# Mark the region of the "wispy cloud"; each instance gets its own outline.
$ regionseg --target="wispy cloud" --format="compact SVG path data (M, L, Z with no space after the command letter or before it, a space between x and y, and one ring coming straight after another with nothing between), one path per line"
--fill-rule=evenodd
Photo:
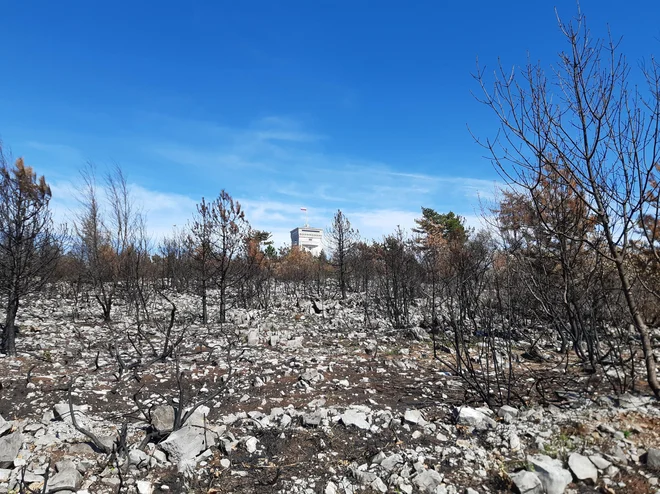
M215 179L225 189L241 198L251 221L256 227L273 232L277 242L288 243L288 232L300 222L299 208L306 205L312 215L309 222L322 227L329 224L335 211L341 209L348 214L366 238L378 238L393 231L398 224L407 229L413 226L422 206L469 216L473 216L479 200L492 198L498 185L497 181L471 177L461 177L438 174L412 163L402 166L329 152L319 143L326 137L307 130L302 123L290 117L268 116L255 121L243 128L231 129L211 124L202 134L216 136L215 140L200 147L194 139L188 141L184 133L164 146L152 145L150 149L158 156L184 165L208 182ZM192 126L198 130L204 123L197 123Z
M261 131L255 133L255 137L260 140L288 141L291 142L315 142L321 139L321 137L313 134L308 134L299 132L283 131L275 131L271 130L269 131Z
M149 230L154 240L170 233L174 225L181 229L189 222L201 197L213 199L223 188L241 202L253 227L271 232L276 245L288 245L290 230L304 223L303 206L308 208L310 225L324 228L329 225L335 212L340 208L366 240L379 239L399 226L409 230L421 213L422 206L445 212L451 210L467 218L471 226L478 226L479 200L490 201L494 196L499 182L478 177L449 176L415 163L389 163L328 151L332 139L308 128L304 123L289 116L265 116L236 129L213 122L183 120L167 116L149 114L140 116L141 128L152 129L146 135L138 134L130 145L142 152L139 157L158 179L147 183L132 183L131 188L136 204L141 206L147 217ZM53 175L53 205L57 218L70 223L80 206L75 198L79 187L78 178L69 171L69 176ZM34 141L26 144L44 156L55 155L60 160L83 162L82 155L74 146ZM135 170L128 170L131 178L135 176Z
M129 184L129 189L134 207L143 214L146 220L149 236L155 245L165 237L172 234L175 226L179 229L185 228L195 212L197 201L184 195L168 192L149 190L137 184ZM55 223L65 223L72 227L83 210L81 191L82 187L80 181L66 181L51 183L52 194L51 207ZM97 191L102 208L108 213L109 207L105 188L100 184Z
M74 147L65 144L49 143L34 141L28 141L22 144L28 148L46 152L57 157L69 159L71 158L76 159L82 159L83 155L80 151Z
M358 229L362 238L378 240L387 235L394 232L397 227L407 230L411 229L415 225L414 220L420 217L419 211L410 211L394 209L378 209L378 210L355 212L347 212L347 218L350 218L353 227Z

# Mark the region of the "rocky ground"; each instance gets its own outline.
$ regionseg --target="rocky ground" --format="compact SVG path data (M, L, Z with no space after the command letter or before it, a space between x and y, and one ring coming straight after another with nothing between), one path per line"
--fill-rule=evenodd
M163 340L163 325L145 329L141 337L135 330L135 323L119 311L112 324L101 324L89 308L73 320L71 301L58 295L31 300L20 313L19 357L0 360L0 492L179 493L478 493L511 492L559 494L563 492L660 493L660 406L644 395L612 396L604 384L572 365L528 367L516 393L528 398L494 410L484 407L457 377L450 374L434 359L428 339L421 329L410 334L390 329L382 321L365 328L361 311L350 303L284 302L268 311L231 311L231 324L202 326L183 317L173 333L187 332L174 357L152 361ZM176 407L193 411L180 429L172 432ZM538 381L543 378L555 387L538 396ZM179 299L180 307L196 305L194 300Z

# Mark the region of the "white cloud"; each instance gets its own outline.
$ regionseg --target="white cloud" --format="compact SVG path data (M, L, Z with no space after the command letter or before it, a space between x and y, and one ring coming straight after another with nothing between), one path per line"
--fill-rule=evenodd
M289 245L289 230L304 224L305 216L299 208L308 207L310 225L323 228L330 224L337 209L341 209L366 240L379 240L399 226L409 230L421 213L421 206L430 207L440 212L452 211L466 217L470 226L481 226L478 219L479 200L491 201L499 182L482 178L447 176L411 163L405 167L328 152L319 143L325 136L311 132L298 120L285 116L267 116L239 128L232 128L211 122L182 120L162 115L147 115L139 122L152 124L149 134L157 138L139 138L132 144L145 154L141 157L154 172L158 174L158 164L166 160L171 181L163 190L154 190L139 184L131 184L134 197L147 216L149 230L155 240L171 232L173 225L183 228L193 216L196 204L202 196L213 198L223 188L242 203L252 227L271 232L276 245ZM53 187L53 206L57 217L70 222L79 205L76 200L77 185L74 176L69 183L60 175ZM33 147L48 152L81 156L73 147L32 142ZM194 197L177 193L185 183L185 190L195 190ZM182 173L177 173L177 164L181 165Z
M157 244L163 237L172 233L175 225L179 229L185 227L194 214L196 207L196 201L189 197L180 194L150 190L136 184L129 184L129 189L135 208L143 213L146 218L148 233L153 243ZM66 223L72 227L83 207L80 202L82 190L81 183L67 182L57 182L50 185L52 192L51 209L53 213L53 218L56 223ZM108 205L104 187L99 184L98 191L98 197L102 204L107 209Z
M69 161L80 164L84 163L84 158L81 151L71 146L63 144L56 144L34 141L28 141L23 144L27 149L32 149L46 153L54 159L64 161Z
M391 209L381 209L372 211L354 212L348 211L345 213L350 222L352 227L358 229L362 238L369 240L380 240L385 236L394 232L398 226L407 231L415 226L414 220L421 216L420 212Z
M131 192L137 206L141 208L146 218L147 227L153 242L157 243L163 238L172 234L175 226L179 230L185 227L193 216L196 210L197 201L187 196L180 194L149 190L138 185L132 183Z
M321 136L302 132L288 131L266 130L268 131L260 131L255 133L255 137L260 140L288 141L293 142L315 142L321 139Z

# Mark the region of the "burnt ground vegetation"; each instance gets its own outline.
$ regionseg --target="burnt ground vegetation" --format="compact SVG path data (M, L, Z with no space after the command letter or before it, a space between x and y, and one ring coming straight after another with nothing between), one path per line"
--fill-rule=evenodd
M542 455L559 461L557 468L569 473L563 488L584 492L655 492L658 476L646 457L659 446L660 412L651 397L633 394L615 395L608 380L585 368L580 359L562 354L544 344L536 355L529 355L528 343L515 344L511 350L521 378L510 406L486 407L478 391L434 357L432 335L418 327L409 331L392 329L383 318L364 329L361 297L332 301L308 300L285 296L270 310L230 309L225 324L188 323L187 334L172 355L160 360L149 356L150 343L140 346L128 306L118 304L113 322L103 322L94 311L74 309L73 299L57 291L30 299L19 319L20 356L2 359L0 413L4 418L1 441L19 434L21 444L11 452L3 448L4 490L55 492L48 484L74 492L328 492L466 492L515 492L516 473L540 471L532 465ZM595 479L579 479L567 463L573 453L599 464ZM170 294L181 313L199 310L198 297ZM439 351L452 360L448 333L434 336ZM196 409L177 429L174 425L176 411ZM163 335L143 329L154 345ZM70 405L81 431L70 420Z

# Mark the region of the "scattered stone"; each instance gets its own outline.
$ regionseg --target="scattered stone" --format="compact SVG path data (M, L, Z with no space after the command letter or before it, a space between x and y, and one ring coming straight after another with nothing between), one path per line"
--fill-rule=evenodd
M517 409L508 405L503 405L498 411L498 416L506 421L511 421L512 419L517 417L519 413Z
M304 414L302 418L302 422L304 426L312 427L316 427L320 426L322 422L327 416L327 409L318 409L312 413L308 413Z
M650 403L652 399L649 397L645 397L632 395L626 392L625 394L618 396L618 402L620 407L628 409L633 409L642 407Z
M194 466L196 456L209 447L215 445L215 438L213 434L202 428L186 426L171 433L167 439L159 444L159 447L166 452L170 460L177 463L179 472L185 472Z
M245 448L248 453L251 454L255 453L257 449L258 439L255 437L251 436L247 438L246 437L244 444L245 444Z
M64 491L76 491L82 486L83 478L81 474L75 469L67 469L57 473L53 477L49 479L47 487L47 492L50 493Z
M256 330L250 330L247 335L247 345L250 346L257 346L259 343L259 332Z
M283 469L275 489L281 494L339 494L380 493L487 494L493 490L489 475L501 466L525 459L525 448L555 448L559 432L574 423L601 424L585 431L585 445L572 439L561 446L561 461L547 466L529 461L530 470L510 474L513 492L545 494L544 481L550 491L575 494L579 491L634 492L627 475L638 477L658 493L658 454L650 425L656 421L660 411L642 395L623 396L617 401L592 393L558 390L565 399L560 406L529 403L523 407L501 406L492 410L476 405L454 409L455 397L469 393L469 384L451 373L439 372L431 362L429 345L408 341L409 334L394 330L374 305L366 307L360 294L348 293L345 301L326 299L317 304L323 315L315 316L313 300L280 290L267 309L228 309L228 323L218 332L192 316L199 307L198 294L169 292L186 317L186 336L178 364L186 380L185 401L178 403L177 361L167 358L140 369L142 407L136 407L130 389L116 383L116 356L104 350L114 340L128 371L140 358L140 349L131 345L146 344L141 362L146 364L150 350L145 338L131 338L136 328L125 301L118 298L112 326L94 322L94 313L81 298L78 321L73 322L64 290L55 290L56 298L37 311L32 308L50 298L35 295L19 314L21 328L38 321L45 327L37 338L28 329L20 335L26 352L16 359L0 356L3 382L27 391L10 396L11 422L0 417L0 441L8 442L12 433L22 433L22 444L9 453L1 442L6 468L0 468L0 493L18 491L19 474L34 492L41 492L45 476L82 475L60 486L59 494L116 492L120 480L116 465L105 467L106 456L90 446L89 439L71 426L68 403L59 403L62 393L50 392L70 375L81 375L72 395L80 425L112 444L118 437L116 417L150 410L149 424L129 420L127 427L129 449L122 473L123 489L130 493L179 492L185 487L170 474L174 469L206 479L215 472L244 484L253 468L269 467L263 454L277 452L274 464L298 463L302 457L326 468L301 471ZM159 446L158 441L172 430L175 408L205 400L219 389L222 393L192 414L183 428ZM529 328L545 360L555 360L556 339L542 328ZM226 337L239 344L241 357L229 361L225 356ZM162 349L157 328L145 321L143 335ZM410 305L413 324L422 320L425 305ZM396 403L389 387L410 395L410 401ZM503 357L503 341L496 335L493 358ZM529 346L515 339L510 342L517 356ZM565 486L570 477L598 486ZM230 489L230 485L211 487L208 494ZM365 460L343 454L363 450ZM168 317L168 305L155 296L156 305L163 302L163 316ZM441 342L451 329L438 327ZM262 477L267 482L275 472L267 469ZM633 414L622 413L620 406L635 409ZM479 338L470 350L481 351ZM145 438L154 442L135 449ZM211 319L216 320L217 308L212 305ZM415 405L433 401L434 407ZM32 367L29 383L24 375ZM208 446L218 442L220 451Z
M589 480L594 484L596 483L598 475L597 469L590 459L578 453L572 453L568 459L568 464L570 469L578 480L584 481Z
M153 486L150 482L141 480L136 482L136 486L138 493L139 494L153 494L154 490Z
M149 465L150 459L149 455L143 451L138 449L133 449L129 451L129 464L134 465L140 467L145 467Z
M392 454L384 459L380 462L380 466L389 472L393 471L396 467L404 463L403 457L399 454Z
M646 454L646 464L651 468L660 469L660 449L650 448Z
M509 474L509 477L515 485L520 493L521 494L543 494L543 485L538 477L535 473L525 470L523 470L515 473Z
M611 462L610 462L599 455L592 455L590 456L589 457L590 461L600 470L606 470L611 464Z
M62 420L68 423L72 423L70 412L70 408L68 403L60 403L55 405L53 409L54 417L59 420ZM85 411L86 407L75 405L73 405L73 408L76 420L78 423L87 421L83 412Z
M10 468L14 466L14 462L16 459L23 443L23 435L19 432L15 432L0 438L0 468Z
M535 473L541 482L546 494L563 494L568 484L572 482L572 476L569 470L564 469L561 461L552 458L546 455L540 455L529 456L528 460L532 465Z
M340 416L341 420L344 425L349 426L353 425L361 429L368 430L371 426L367 420L366 414L356 411L352 409L348 409Z
M522 446L522 444L518 436L515 432L511 432L509 439L509 445L510 449L514 452L521 450Z
M436 494L436 488L440 486L443 480L443 476L435 470L431 469L427 469L416 475L412 482L417 486L422 493L431 494Z
M158 432L169 431L173 430L175 415L175 411L173 407L169 405L156 405L151 411L150 416L151 420L151 424Z
M469 407L461 407L458 412L458 417L457 419L459 424L475 427L477 429L484 430L489 427L493 427L496 425L494 421L485 415L482 411Z
M407 422L414 424L418 424L421 422L420 421L425 424L425 421L422 414L419 410L407 410L404 414L404 420Z

